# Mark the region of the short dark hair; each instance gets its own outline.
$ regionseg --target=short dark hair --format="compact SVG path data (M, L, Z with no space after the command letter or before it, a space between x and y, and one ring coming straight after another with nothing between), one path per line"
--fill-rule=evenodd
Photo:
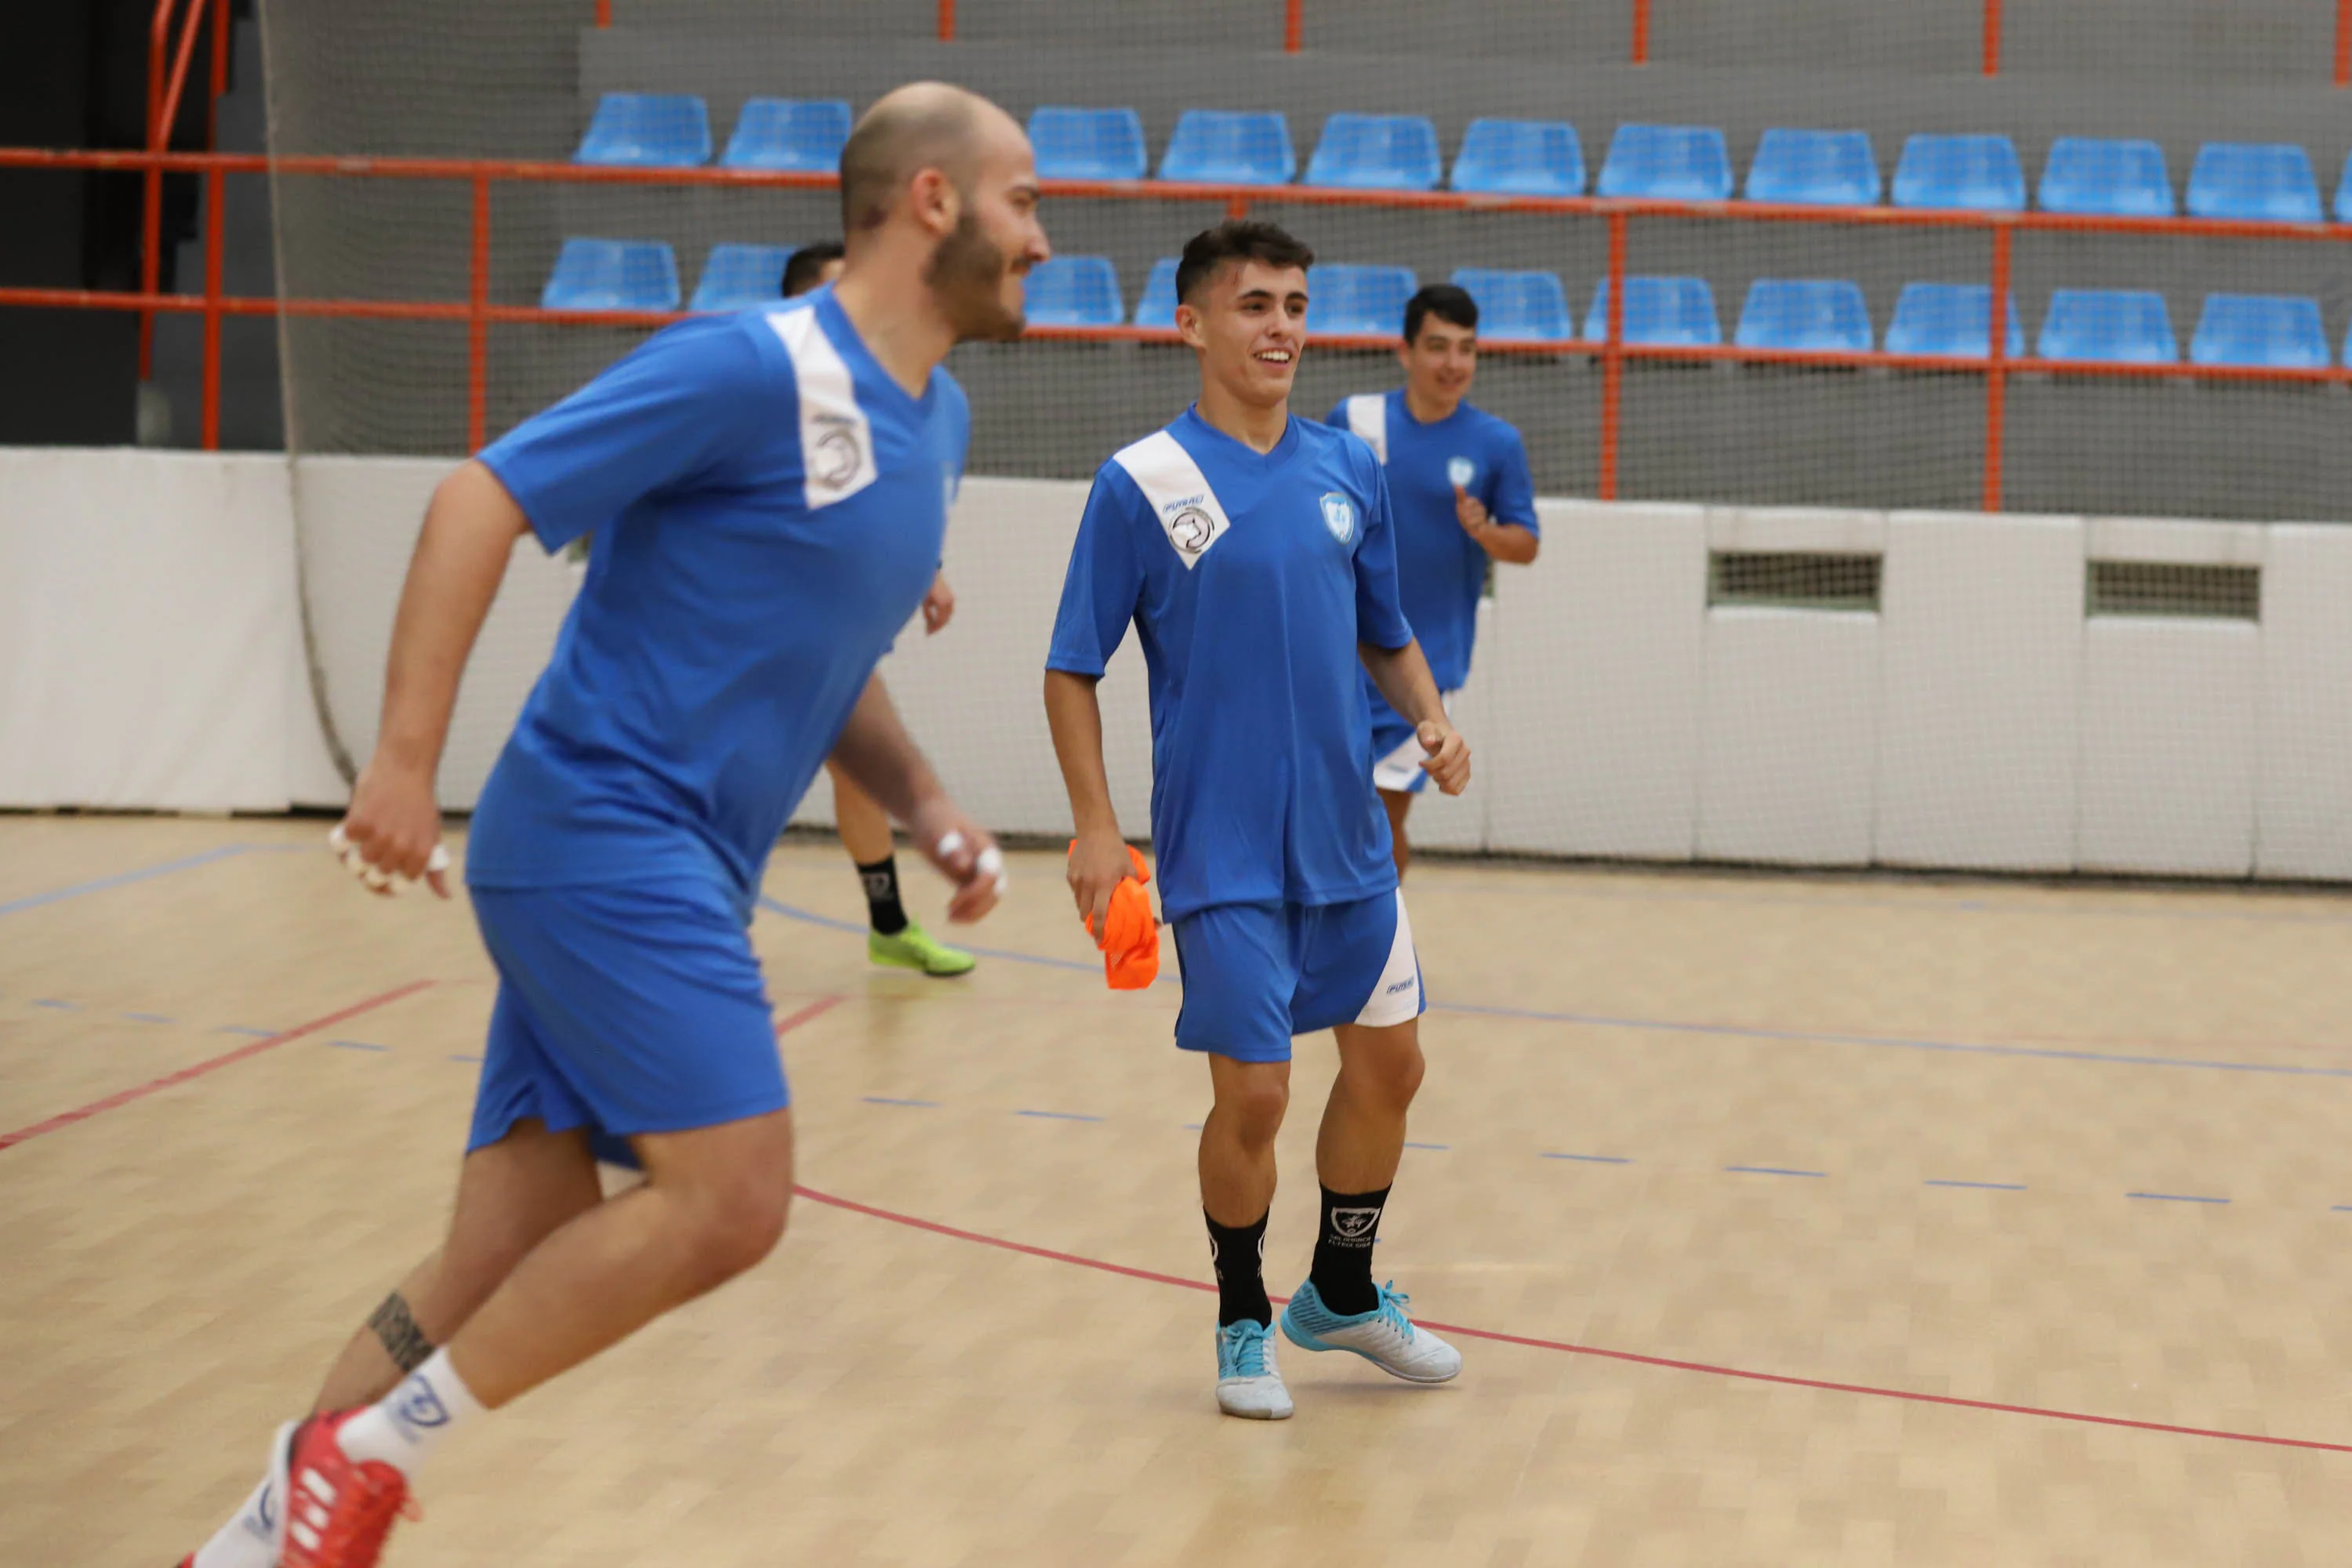
M805 292L820 285L825 266L845 257L846 247L841 241L823 241L803 247L793 252L786 261L782 277L781 292L787 299Z
M1408 301L1405 308L1403 337L1408 345L1416 338L1426 318L1433 314L1448 324L1475 332L1478 322L1478 310L1474 298L1465 290L1453 284L1433 284L1421 288Z
M1313 250L1277 225L1259 220L1232 219L1194 236L1184 247L1176 274L1176 296L1180 302L1187 302L1228 263L1254 260L1278 268L1310 268L1315 260Z

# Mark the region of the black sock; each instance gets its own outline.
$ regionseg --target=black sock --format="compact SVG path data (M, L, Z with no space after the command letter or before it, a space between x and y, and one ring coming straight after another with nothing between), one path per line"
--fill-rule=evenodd
M886 855L882 859L870 865L856 865L869 903L870 920L873 931L885 936L894 936L903 931L908 922L900 900L894 855Z
M1220 1297L1219 1324L1221 1328L1247 1318L1267 1326L1272 1322L1271 1304L1263 1281L1263 1251L1267 1215L1245 1226L1226 1226L1205 1215Z
M1321 1189L1321 1221L1309 1276L1321 1300L1335 1313L1345 1316L1369 1311L1379 1304L1371 1276L1371 1258L1380 1222L1390 1188L1360 1194L1339 1194L1327 1186Z

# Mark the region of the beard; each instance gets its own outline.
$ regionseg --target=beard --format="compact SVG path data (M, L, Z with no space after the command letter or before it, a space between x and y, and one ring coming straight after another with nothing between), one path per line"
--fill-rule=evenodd
M1026 320L1018 309L1008 310L1002 301L1001 287L1008 268L1005 254L982 233L968 205L956 227L940 242L925 268L924 279L960 341L1008 341L1020 336Z

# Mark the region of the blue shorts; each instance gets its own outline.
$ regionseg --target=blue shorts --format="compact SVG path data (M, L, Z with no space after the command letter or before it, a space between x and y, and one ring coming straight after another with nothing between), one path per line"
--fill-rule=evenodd
M1419 794L1431 777L1420 765L1426 753L1418 742L1416 728L1397 712L1377 691L1368 693L1370 708L1374 787L1388 793ZM1458 692L1445 692L1442 698L1448 711Z
M1251 1062L1289 1061L1292 1037L1347 1024L1385 1026L1410 1021L1425 1010L1417 957L1401 893L1391 892L1355 901L1328 905L1245 903L1212 906L1177 920L1172 927L1183 985L1183 1000L1175 1031L1178 1047Z
M621 1137L713 1125L779 1110L790 1102L763 980L735 901L719 885L669 879L648 885L471 889L475 916L499 977L468 1143L469 1150L497 1142L520 1120L537 1117L551 1131L585 1126L603 1154Z

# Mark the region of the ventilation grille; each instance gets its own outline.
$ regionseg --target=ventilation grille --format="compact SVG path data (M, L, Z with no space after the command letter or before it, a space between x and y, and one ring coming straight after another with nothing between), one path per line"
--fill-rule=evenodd
M2260 620L2260 571L2258 567L2159 563L2095 561L2089 563L2086 612L2091 616L2120 616Z
M1879 556L1828 552L1711 552L1708 603L1713 606L1793 608L1841 612L1874 612L1879 608L1882 562Z

